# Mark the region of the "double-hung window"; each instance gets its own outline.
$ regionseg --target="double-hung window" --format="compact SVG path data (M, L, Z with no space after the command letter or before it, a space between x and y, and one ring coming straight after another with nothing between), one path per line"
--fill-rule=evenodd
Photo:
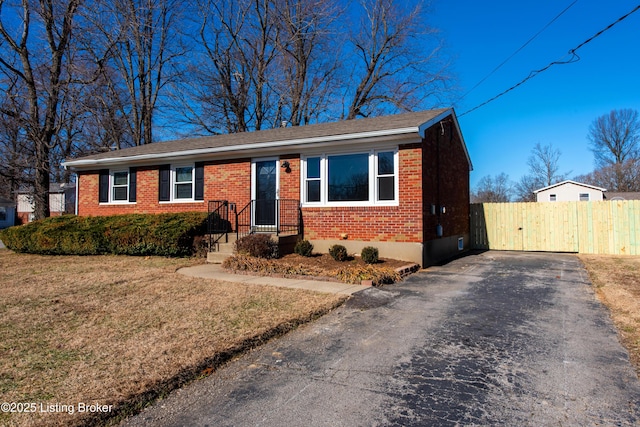
M125 170L126 171L119 171L113 172L111 179L112 179L111 192L111 202L129 202L129 172Z
M376 185L377 183L376 192L376 201L391 201L395 200L395 184L396 180L395 163L395 152L378 152L376 158Z
M398 153L396 149L390 150L372 150L364 152L325 154L303 157L302 196L303 203L309 206L357 206L380 205L397 205L398 201L397 189L398 179Z
M179 165L161 165L159 168L159 189L158 200L161 202L181 202L204 201L204 163L196 162L195 164Z
M173 200L194 200L194 166L180 166L173 169Z
M132 168L125 169L118 169L112 170L104 169L99 172L99 203L136 203L136 189L137 175L136 168Z
M321 157L311 157L306 159L306 173L304 189L306 193L306 202L321 202L321 178L320 173Z

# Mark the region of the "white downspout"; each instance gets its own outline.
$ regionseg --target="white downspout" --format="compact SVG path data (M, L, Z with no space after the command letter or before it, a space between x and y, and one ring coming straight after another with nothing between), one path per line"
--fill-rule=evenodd
M75 192L75 213L76 217L78 215L79 205L79 176L77 172L75 174L76 179Z

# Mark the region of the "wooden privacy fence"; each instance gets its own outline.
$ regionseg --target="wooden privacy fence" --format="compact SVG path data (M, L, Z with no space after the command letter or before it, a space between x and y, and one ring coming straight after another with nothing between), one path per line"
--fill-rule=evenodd
M640 200L625 201L575 202L517 203L488 203L471 205L471 246L478 249L567 252L594 254L611 254L640 255Z

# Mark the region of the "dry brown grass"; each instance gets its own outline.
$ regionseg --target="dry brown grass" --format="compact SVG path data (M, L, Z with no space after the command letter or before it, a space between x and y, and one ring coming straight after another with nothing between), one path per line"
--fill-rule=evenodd
M640 376L640 257L622 256L580 255L579 257L586 267L598 297L609 309L613 320L617 328L621 341L628 351L631 362L636 369L636 373Z
M115 405L110 415L125 414L193 378L211 372L215 366L250 346L325 312L338 305L345 297L298 290L226 283L210 280L188 278L175 273L176 269L195 262L182 259L122 257L118 256L58 257L15 254L2 249L0 258L0 402L34 402L46 406L56 404L76 405L81 402ZM77 413L0 414L0 424L33 425L66 425L100 421Z

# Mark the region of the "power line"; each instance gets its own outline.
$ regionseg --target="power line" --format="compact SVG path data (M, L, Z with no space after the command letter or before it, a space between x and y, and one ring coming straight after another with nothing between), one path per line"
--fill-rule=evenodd
M497 99L520 86L537 75L545 71L554 65L560 65L572 63L579 61L581 59L576 52L581 48L595 39L640 9L640 4L632 10L607 26L574 48L568 51L569 59L567 60L558 60L550 63L541 69L532 71L527 77L515 85L473 108L457 116L461 117L480 108Z
M523 49L535 39L566 12L573 6L577 3L578 0L575 0L570 4L550 21L540 30L529 39L508 57L475 85L468 91L457 100L456 103L459 102L479 86Z

